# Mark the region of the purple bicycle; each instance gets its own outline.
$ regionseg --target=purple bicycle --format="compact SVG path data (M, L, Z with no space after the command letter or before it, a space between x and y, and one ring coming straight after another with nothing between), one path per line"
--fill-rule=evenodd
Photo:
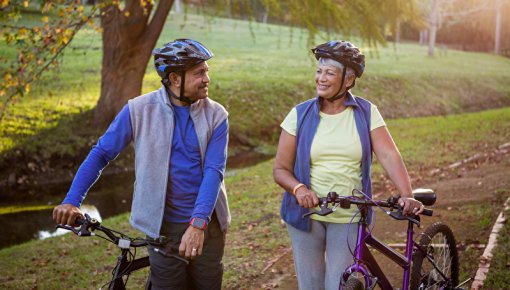
M350 250L355 262L345 270L340 278L339 285L340 290L353 290L374 289L377 284L382 290L393 289L411 290L420 289L437 289L454 290L459 289L471 279L458 283L459 269L458 256L455 239L452 230L446 225L440 222L435 223L430 226L422 233L419 243L415 242L413 226L420 226L420 216L408 216L402 214L402 209L398 203L398 197L392 197L384 201L374 201L361 191L355 189L352 196L339 196L334 192L328 193L327 197L319 199L320 211L313 211L304 215L317 214L323 216L330 214L338 207L345 208L350 208L353 204L358 206L360 215L357 240L355 248ZM371 207L381 208L386 214L395 219L408 222L405 256L376 238L371 232L372 228L368 221L368 215ZM404 269L402 288L394 288L369 250L368 246L383 254ZM436 200L436 194L430 189L413 190L413 197L427 206L433 205ZM425 209L422 215L432 216L433 210ZM358 196L353 195L357 192Z

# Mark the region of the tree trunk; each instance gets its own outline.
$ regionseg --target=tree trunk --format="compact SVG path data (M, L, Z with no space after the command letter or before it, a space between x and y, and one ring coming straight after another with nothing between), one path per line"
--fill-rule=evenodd
M500 49L501 29L501 11L502 5L501 0L497 0L495 9L496 11L496 19L495 36L495 40L494 53L497 55L501 54L500 53Z
M179 14L182 12L181 7L181 0L175 0L175 12Z
M429 24L429 35L428 52L428 56L433 58L434 54L434 50L436 38L436 33L438 28L439 20L439 16L438 5L437 0L432 0L431 3L431 12L430 12L428 24Z
M160 34L173 1L160 1L156 10L150 20L151 11L153 7L149 4L143 8L137 0L127 0L123 10L119 10L116 6L111 5L102 9L101 22L103 29L103 53L102 68L101 95L96 106L94 124L100 128L105 128L114 118L120 109L126 104L128 100L141 94L143 78L151 53Z
M401 27L401 21L400 17L398 17L396 23L396 30L395 43L399 44L400 43Z
M101 96L98 101L95 113L95 121L97 125L103 128L107 126L114 118L120 109L126 104L128 100L137 96L141 93L143 78L150 55L145 52L137 55L138 51L132 48L114 52L116 49L109 46L103 57L101 88ZM112 39L110 43L117 43L126 42L121 39L120 34L117 39ZM106 54L107 50L114 53ZM123 59L129 59L131 62L127 62Z

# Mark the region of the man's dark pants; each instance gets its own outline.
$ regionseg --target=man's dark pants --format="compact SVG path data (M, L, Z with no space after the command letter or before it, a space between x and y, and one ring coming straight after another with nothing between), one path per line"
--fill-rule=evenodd
M201 255L194 259L187 265L182 261L172 257L165 256L160 252L156 252L154 247L149 246L149 253L152 288L156 290L163 289L181 289L212 290L221 289L223 270L222 258L224 253L225 235L221 230L215 214L213 214L212 218L205 232L204 247ZM160 234L168 239L168 243L164 247L165 251L169 251L174 248L173 253L178 249L182 237L189 225L186 223L177 223L163 222Z

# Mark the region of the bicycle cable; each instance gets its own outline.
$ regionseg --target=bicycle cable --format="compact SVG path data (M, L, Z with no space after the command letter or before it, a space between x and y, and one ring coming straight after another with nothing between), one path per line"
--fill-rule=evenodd
M349 240L350 228L352 224L354 219L361 211L358 209L355 214L351 217L351 219L348 224L347 235L346 239L347 241L348 248L350 253L353 257L355 260L355 251L353 251L349 242ZM358 236L358 233L357 234Z
M129 275L126 274L129 273L129 270L136 257L136 247L133 248L134 252L134 253L129 249L127 249L126 258L129 263L123 270L122 272L115 276L115 272L117 268L112 269L112 279L107 282L100 287L99 290L102 290L104 286L108 285L112 283L116 280L120 278L121 278L125 288L129 279ZM124 238L128 238L132 243L135 239L132 239L127 236L120 233L116 232L117 233ZM124 275L128 275L125 282L122 278Z
M348 237L350 233L350 227L352 224L354 219L357 215L361 213L361 209L358 209L349 222L347 234L347 243L349 251L353 257L356 262L363 262L356 259L356 256L358 248L357 245L354 251L353 251L350 245ZM362 242L360 243L364 243L365 241L372 232L375 227L376 221L376 217L374 213L372 216L372 227L368 226L368 236L367 234ZM362 194L363 196L371 201L383 210L385 210L381 207L367 195L363 192L357 189L354 189L353 192L356 191ZM354 195L351 196L355 197ZM358 232L357 235L359 234Z

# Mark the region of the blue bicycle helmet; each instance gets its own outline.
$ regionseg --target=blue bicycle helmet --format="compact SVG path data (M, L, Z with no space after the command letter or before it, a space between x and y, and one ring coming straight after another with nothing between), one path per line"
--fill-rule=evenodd
M312 53L313 52L317 60L322 57L323 58L329 58L337 61L343 64L344 66L352 68L358 78L363 74L365 66L365 56L361 53L359 49L351 43L347 41L335 40L319 45L312 49Z
M177 39L172 42L167 43L163 47L154 49L152 52L154 56L154 64L158 74L162 78L162 82L169 95L177 99L189 103L193 103L190 99L184 95L185 71L202 62L208 60L214 56L214 54L200 42L190 39ZM181 74L181 83L180 96L178 96L169 89L169 82L168 77L171 72L175 72Z
M167 78L170 72L182 72L196 65L213 57L214 55L211 51L199 42L191 39L177 39L172 42L167 43L163 47L154 49L152 53L154 56L154 65L159 75L163 78Z

